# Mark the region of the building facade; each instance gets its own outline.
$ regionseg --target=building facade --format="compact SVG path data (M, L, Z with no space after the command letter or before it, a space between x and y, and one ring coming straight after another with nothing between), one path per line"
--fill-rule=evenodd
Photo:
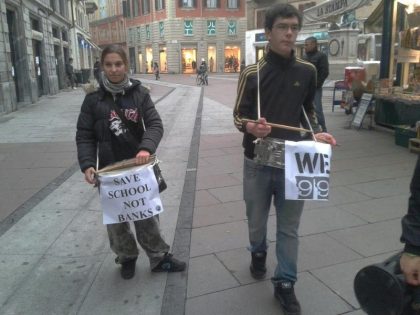
M195 73L202 60L206 61L210 72L232 72L239 71L240 63L244 56L244 40L246 28L245 0L178 0L174 1L162 0L130 1L123 1L124 14L126 18L127 36L127 42L131 71L139 73L151 73L153 69L153 62L158 63L161 72L172 73Z
M73 0L8 0L0 2L0 33L4 36L0 36L0 114L9 113L27 105L38 101L41 96L55 94L60 90L67 87L67 78L65 72L65 64L71 56L74 60L74 67L76 71L91 67L91 61L89 55L93 45L89 43L89 35L85 9L86 2Z

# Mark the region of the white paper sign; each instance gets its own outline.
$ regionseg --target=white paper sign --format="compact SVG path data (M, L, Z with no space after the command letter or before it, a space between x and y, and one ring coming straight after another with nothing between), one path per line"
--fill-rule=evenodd
M331 163L331 145L312 141L303 141L297 142L289 141L285 141L285 195L287 200L328 200L329 196L329 179Z
M152 165L142 166L105 173L99 176L100 186L100 200L103 211L103 224L110 224L134 221L146 219L163 212L163 208L159 193L158 185L154 174Z

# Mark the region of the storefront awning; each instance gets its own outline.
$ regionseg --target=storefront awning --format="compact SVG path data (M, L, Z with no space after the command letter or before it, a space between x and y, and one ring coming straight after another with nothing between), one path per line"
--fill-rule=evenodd
M370 4L373 0L330 0L309 8L303 11L303 22L304 24L322 21L329 21L334 22L337 16L349 11L354 10L360 7Z

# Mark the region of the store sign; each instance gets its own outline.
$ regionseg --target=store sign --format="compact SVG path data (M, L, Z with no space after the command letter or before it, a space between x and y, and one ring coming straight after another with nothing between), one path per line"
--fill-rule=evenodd
M237 21L232 21L232 20L228 22L228 35L230 36L235 35L237 34L236 25L237 27L236 22Z
M304 24L309 23L322 21L327 20L334 19L338 16L348 11L351 11L363 6L368 5L373 1L371 0L331 0L309 8L303 11L303 17Z
M208 20L207 23L207 35L214 36L212 35L216 35L216 21L214 20Z
M150 40L150 25L146 25L146 39Z
M164 37L164 22L159 22L159 31L160 37Z
M256 44L258 42L266 42L267 40L266 35L263 31L263 33L256 33L255 36L255 40Z
M184 23L184 35L187 36L193 36L193 21L191 20L185 20Z

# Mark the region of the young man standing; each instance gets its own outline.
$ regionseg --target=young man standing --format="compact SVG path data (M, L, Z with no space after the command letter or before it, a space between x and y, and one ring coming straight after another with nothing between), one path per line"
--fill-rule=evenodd
M315 109L318 121L321 126L323 131L327 132L325 120L323 112L322 101L322 91L323 85L325 81L329 74L329 65L327 56L322 52L318 50L317 43L317 39L314 37L310 37L305 40L305 51L306 55L304 57L305 60L311 63L316 67L317 73L317 82L315 95L314 99Z
M269 45L268 53L256 64L248 66L241 74L238 84L238 94L233 114L235 126L244 134L243 144L244 150L244 167L243 190L248 221L251 258L250 272L255 279L262 279L266 274L267 239L267 222L271 202L273 198L277 220L276 245L277 266L272 280L275 298L279 300L284 313L288 315L301 315L301 308L294 292L294 284L297 280L298 229L304 201L285 200L284 169L258 164L254 160L254 140L269 136L279 141L289 140L297 141L301 139L300 133L283 129L272 128L267 122L299 127L301 123L307 125L304 116L305 111L315 132L320 130L313 108L313 100L316 88L316 68L311 64L296 58L293 50L298 32L302 24L302 16L296 8L289 4L276 4L266 12L265 23L265 30ZM315 134L317 140L335 145L334 137L326 133Z
M72 89L76 89L75 75L74 73L73 62L73 58L69 58L69 60L67 64L66 65L66 73Z

